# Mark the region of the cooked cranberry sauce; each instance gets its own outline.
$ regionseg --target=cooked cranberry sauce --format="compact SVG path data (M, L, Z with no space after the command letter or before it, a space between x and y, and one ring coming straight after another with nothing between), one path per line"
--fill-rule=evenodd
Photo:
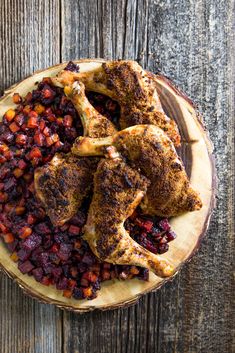
M99 262L91 251L88 245L82 238L82 228L85 224L90 198L85 201L83 206L71 220L61 227L54 227L50 221L35 195L33 177L35 168L50 161L56 152L69 152L74 139L83 133L81 122L72 104L65 96L62 89L54 87L51 82L50 78L45 78L32 93L28 93L24 99L18 94L14 94L13 100L17 107L6 112L0 125L0 234L11 254L11 259L17 263L20 271L34 277L39 282L45 285L54 284L58 290L62 290L65 297L80 299L84 298L91 299L95 297L103 281L115 278L128 279L135 277L142 280L148 280L148 270L134 266L122 266ZM165 253L168 249L168 242L173 240L176 236L166 219L152 218L142 214L138 208L126 222L126 227L134 239L143 246L154 253ZM88 98L98 111L118 124L119 110L117 103L100 94L88 93ZM67 68L74 72L79 68L71 62Z

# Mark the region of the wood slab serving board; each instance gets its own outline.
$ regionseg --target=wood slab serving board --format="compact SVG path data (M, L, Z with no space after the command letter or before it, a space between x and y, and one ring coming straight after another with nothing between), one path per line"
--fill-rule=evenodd
M208 228L211 214L215 204L216 176L212 152L213 147L200 117L193 103L181 91L177 89L171 81L162 75L156 75L157 89L164 108L168 115L176 120L182 137L182 147L178 150L184 162L193 187L198 190L204 204L200 211L189 213L173 218L170 223L177 234L177 239L170 243L169 251L161 256L169 260L174 266L177 274L183 264L189 261L198 249L202 238ZM3 270L20 285L27 294L43 302L54 304L62 308L79 312L90 311L96 309L106 310L129 305L137 301L141 295L157 289L170 279L162 279L151 273L148 282L136 280L122 281L114 280L103 283L97 298L91 301L82 301L66 298L53 286L47 287L37 282L33 278L23 274L18 270L17 266L9 257L9 252L1 241L0 246L0 264ZM54 76L67 64L60 64L36 73L8 89L0 101L0 120L7 109L14 107L11 96L16 92L23 96L28 92L36 88L36 84L44 77ZM78 61L81 73L102 65L103 60L98 59Z

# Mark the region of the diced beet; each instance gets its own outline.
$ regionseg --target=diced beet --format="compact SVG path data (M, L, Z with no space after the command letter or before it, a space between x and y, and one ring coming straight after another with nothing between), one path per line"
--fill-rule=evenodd
M159 253L162 254L168 251L169 247L170 246L166 243L162 243L164 244L159 245Z
M60 267L56 267L54 268L53 268L51 273L56 280L57 281L61 275L62 273L62 268Z
M166 235L168 242L173 241L176 237L176 233L173 231L171 230L167 232Z
M33 269L32 272L33 275L36 280L36 281L41 282L41 281L43 277L43 269L41 268L35 268L37 269Z
M73 72L79 72L79 65L74 63L75 62L69 61L65 68L63 69L65 70Z
M75 287L73 290L73 297L76 299L82 299L84 298L83 291L81 288Z
M19 270L23 273L23 274L28 273L34 268L34 265L28 260L18 265Z
M42 235L51 233L51 230L49 226L44 222L40 223L39 223L34 227L36 228L34 228L37 233L42 234Z
M49 234L47 234L43 236L43 246L46 250L47 249L51 247L53 243L52 236Z
M78 235L80 232L80 227L73 225L72 224L69 228L69 233L73 235Z
M36 234L33 234L27 238L26 239L22 244L22 247L28 250L34 251L32 250L36 249L40 244L41 246L42 240L41 236L40 236Z
M47 252L43 252L39 254L38 253L37 260L38 264L39 264L43 267L47 265L49 258L49 254Z
M18 240L13 241L15 242L9 243L8 242L7 247L8 249L11 253L15 251L17 247L18 243Z
M5 182L4 186L4 190L7 191L10 189L12 189L13 186L14 188L17 184L17 182L15 178L13 177L11 178L10 178Z
M160 228L161 228L165 231L169 231L170 229L170 225L167 219L162 219L159 223Z
M18 256L21 261L25 261L26 260L30 257L31 251L24 249L20 249L17 253Z
M43 271L44 269L45 274L52 274L53 270L54 268L55 270L55 265L51 263L47 263L47 264L43 266Z
M56 288L62 290L63 290L67 289L68 285L68 279L65 277L64 277L56 284Z
M82 261L83 263L90 266L94 264L95 260L96 261L94 256L91 254L87 253L83 256Z

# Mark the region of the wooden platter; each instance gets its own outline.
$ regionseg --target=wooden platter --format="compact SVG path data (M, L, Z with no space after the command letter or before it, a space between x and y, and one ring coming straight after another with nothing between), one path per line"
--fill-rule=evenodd
M189 213L173 218L170 223L177 234L177 239L170 243L169 252L160 256L170 260L176 269L175 276L185 262L189 261L198 249L201 241L209 225L211 214L215 205L216 177L213 153L213 147L202 121L193 103L186 95L176 88L169 79L161 75L156 75L157 88L163 106L167 114L176 120L182 137L182 146L179 153L184 162L193 187L199 191L204 205L200 211ZM96 309L104 310L117 308L135 303L140 296L161 287L165 282L173 278L162 279L151 273L148 282L136 280L122 281L114 280L103 283L96 299L90 301L70 299L63 297L61 292L52 286L47 287L37 282L33 278L23 274L18 270L17 265L9 258L9 253L4 244L0 241L0 268L18 283L25 293L43 302L57 305L58 307L82 313ZM67 63L64 63L39 71L8 89L0 100L0 120L8 108L14 108L12 101L12 96L16 92L23 96L28 92L36 88L36 83L41 81L43 77L55 76ZM100 59L84 60L75 61L79 64L82 73L100 65L105 61Z

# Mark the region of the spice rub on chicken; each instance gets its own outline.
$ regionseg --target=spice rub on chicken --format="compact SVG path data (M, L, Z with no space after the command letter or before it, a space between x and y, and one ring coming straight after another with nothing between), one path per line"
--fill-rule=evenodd
M177 154L173 144L163 130L153 125L137 125L119 132L115 135L102 139L80 138L73 144L72 153L82 156L101 155L106 153L106 148L111 145L115 146L117 150L127 161L133 169L139 172L150 180L151 183L143 200L141 203L141 207L145 213L165 217L176 216L184 212L198 210L202 207L202 203L198 194L191 186L182 162Z
M86 90L98 92L106 95L115 100L119 103L121 108L120 126L122 130L130 126L142 124L153 124L163 129L176 147L180 145L180 135L176 124L174 120L169 118L164 112L156 89L156 84L151 74L147 72L135 61L108 61L91 71L79 73L63 70L59 73L57 78L52 78L54 85L70 85L77 80L84 83Z
M52 223L56 226L62 225L71 218L81 205L82 201L87 194L91 187L93 182L93 174L97 168L98 158L78 158L70 154L67 155L63 154L56 154L52 161L46 165L36 169L34 177L37 196L42 203Z
M84 200L92 186L93 178L99 158L80 158L75 156L62 154L56 154L53 158L51 162L36 170L35 173L35 189L38 197L45 209L51 221L55 226L62 225L74 216ZM85 95L84 85L82 83L74 82L73 86L65 88L65 92L73 103L82 121L85 136L96 137L101 137L108 136L117 132L115 127L110 120L98 113L90 103Z
M173 273L173 269L167 261L152 253L142 247L132 239L124 226L125 220L131 215L142 199L146 192L149 183L147 179L136 171L129 167L120 157L112 159L104 159L100 161L94 177L94 192L91 204L89 210L87 222L85 226L85 233L84 237L87 241L95 255L100 259L114 264L131 265L141 266L149 269L159 276L164 277L171 275Z

